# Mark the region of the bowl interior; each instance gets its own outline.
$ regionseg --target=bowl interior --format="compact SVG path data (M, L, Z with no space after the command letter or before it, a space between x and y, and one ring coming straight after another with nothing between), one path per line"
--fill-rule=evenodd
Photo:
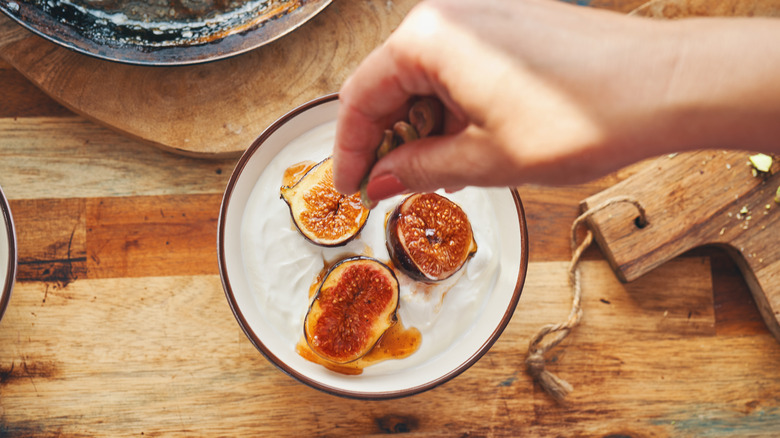
M422 343L418 351L406 359L385 361L365 368L361 375L344 375L307 361L296 352L296 343L302 336L302 319L308 306L308 289L322 266L343 257L367 252L381 261L387 261L389 257L384 246L384 210L389 211L397 200L384 201L373 211L359 238L344 247L323 250L304 241L291 224L289 212L278 194L284 167L306 160L318 161L328 156L332 147L334 122L339 104L335 96L327 96L306 104L283 117L262 134L244 155L234 170L223 200L218 233L220 268L227 299L240 325L254 345L273 363L287 373L310 386L338 395L359 398L388 398L414 394L441 384L468 368L489 349L511 318L519 298L527 267L527 234L522 206L516 192L508 189L468 189L448 196L463 207L472 222L479 249L458 279L439 292L441 300L438 312L429 322L430 306L415 314L409 301L400 300L399 314L405 325L411 320L422 329ZM472 292L472 283L479 286L483 292ZM267 226L271 231L256 231Z

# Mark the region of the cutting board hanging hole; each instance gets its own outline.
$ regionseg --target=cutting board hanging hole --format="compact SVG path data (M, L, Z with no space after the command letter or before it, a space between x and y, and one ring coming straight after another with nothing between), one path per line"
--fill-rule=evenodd
M593 240L593 232L588 230L582 242L577 243L577 231L580 225L592 215L614 204L627 202L633 204L640 213L633 221L638 228L643 228L648 224L645 210L637 200L629 196L619 196L609 199L581 214L574 222L571 228L571 240L572 258L569 269L569 282L572 288L572 305L570 313L566 321L554 324L548 324L539 329L530 341L526 363L527 371L536 382L559 403L563 402L565 397L574 389L569 383L545 369L546 361L543 355L556 346L578 325L582 315L581 299L582 295L581 278L579 266L579 262L584 251L589 247ZM542 342L549 336L548 342Z

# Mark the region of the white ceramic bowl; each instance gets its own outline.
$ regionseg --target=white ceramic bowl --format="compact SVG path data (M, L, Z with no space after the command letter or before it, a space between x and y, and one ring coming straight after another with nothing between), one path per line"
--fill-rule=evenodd
M427 306L415 311L412 301L402 299L398 309L403 324L416 320L422 332L422 343L419 350L407 358L382 362L368 367L359 375L344 375L307 361L295 351L303 332L302 319L308 306L309 287L323 265L345 256L368 252L380 260L387 261L382 208L389 209L394 201L383 201L372 213L360 236L346 247L323 249L307 242L294 230L285 204L278 195L284 168L304 160L318 161L328 155L332 148L333 129L339 103L336 95L328 95L304 104L282 117L261 134L240 159L230 179L223 198L218 225L218 257L223 286L230 306L239 324L250 340L267 359L286 373L311 387L340 396L364 399L385 399L411 395L430 389L462 373L487 352L509 322L520 296L528 264L527 229L522 205L516 190L472 188L450 195L469 215L479 247L477 253L462 270L463 274L444 293L441 307ZM408 281L401 291L418 287ZM440 310L426 322L434 307Z
M0 320L2 319L8 304L15 281L17 265L16 237L13 220L8 202L1 188L0 190Z

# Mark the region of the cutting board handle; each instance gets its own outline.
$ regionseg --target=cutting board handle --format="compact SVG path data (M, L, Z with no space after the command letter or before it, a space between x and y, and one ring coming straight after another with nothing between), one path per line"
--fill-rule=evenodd
M695 247L710 245L724 246L740 268L769 330L780 342L780 204L775 202L775 194L780 184L780 163L774 163L770 173L756 173L749 160L750 153L726 151L701 151L658 158L641 171L618 184L583 201L581 207L588 209L614 197L628 196L637 200L646 210L647 225L641 227L636 224L637 209L629 204L617 204L592 215L587 223L604 254L621 281L632 281L669 260Z
M758 309L762 316L768 328L780 343L780 259L773 256L771 262L755 253L745 253L738 248L731 246L725 246L726 250L739 267L754 298ZM767 233L777 233L776 229Z

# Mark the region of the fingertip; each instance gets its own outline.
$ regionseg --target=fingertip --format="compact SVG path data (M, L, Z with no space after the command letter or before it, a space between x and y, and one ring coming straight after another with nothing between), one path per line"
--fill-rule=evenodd
M407 192L407 188L396 175L389 173L384 174L372 177L367 183L365 193L373 204L385 199Z
M372 168L372 178L376 176L391 173L410 191L432 191L444 189L450 192L457 191L467 186L489 186L500 185L506 177L501 158L497 162L483 146L482 139L466 131L452 135L428 137L405 145L396 149Z

